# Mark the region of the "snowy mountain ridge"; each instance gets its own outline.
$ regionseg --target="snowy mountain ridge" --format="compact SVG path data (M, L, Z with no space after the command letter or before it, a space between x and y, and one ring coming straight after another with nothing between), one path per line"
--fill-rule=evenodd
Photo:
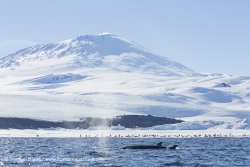
M131 71L138 70L146 72L150 71L159 74L173 76L171 75L184 76L190 76L201 75L196 73L182 65L178 63L168 59L162 56L157 55L133 42L129 41L117 36L109 34L104 34L102 35L90 35L80 36L76 38L67 40L61 42L42 45L37 45L19 51L8 56L4 58L0 59L0 68L4 68L20 66L24 65L28 62L41 61L56 58L61 58L67 56L73 55L72 62L68 66L70 67L100 67L106 67L123 71Z
M111 117L120 115L149 114L156 116L161 116L180 119L187 121L179 125L158 127L164 129L177 129L232 128L249 129L250 107L250 77L235 76L224 74L197 73L178 63L156 54L144 48L133 42L111 34L102 34L100 35L91 35L81 36L60 42L42 45L36 45L22 50L0 59L0 116L52 120L78 120L84 117Z

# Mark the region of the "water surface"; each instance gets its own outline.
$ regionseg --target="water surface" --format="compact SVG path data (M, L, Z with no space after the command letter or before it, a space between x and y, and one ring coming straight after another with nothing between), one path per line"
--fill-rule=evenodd
M0 165L12 166L160 166L193 166L200 167L233 166L250 166L250 142L249 138L168 138L0 138ZM164 145L178 144L180 149L174 150L121 150L118 148L129 145L154 144L162 141Z

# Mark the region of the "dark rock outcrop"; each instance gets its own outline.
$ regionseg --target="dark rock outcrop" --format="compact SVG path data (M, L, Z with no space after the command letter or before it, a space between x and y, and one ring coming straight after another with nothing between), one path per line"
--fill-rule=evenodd
M150 115L144 116L146 115L124 115L122 116L118 116L114 118L96 118L90 117L79 119L81 120L77 122L73 121L65 121L55 122L51 121L37 120L25 118L12 118L0 117L0 129L32 129L45 128L58 127L68 129L74 129L79 128L86 129L90 127L105 126L116 126L120 124L120 125L126 127L124 128L128 128L143 127L143 128L150 127L157 125L169 124L180 123L184 121L180 120L179 120L171 118L159 117L155 117Z
M232 87L230 85L225 83L221 83L222 86L225 87Z
M144 127L150 127L158 125L169 124L180 123L184 121L180 120L177 120L177 119L161 117L155 117L150 115L144 116L146 115L126 115L122 116L119 116L114 119L113 118L112 125L116 126L120 124L121 125L127 128Z

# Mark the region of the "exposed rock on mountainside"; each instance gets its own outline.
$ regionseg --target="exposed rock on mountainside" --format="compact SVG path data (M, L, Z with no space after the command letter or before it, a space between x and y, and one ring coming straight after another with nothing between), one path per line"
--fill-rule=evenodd
M146 116L140 115L125 115L123 116L119 116L112 119L108 118L95 118L87 117L89 118L80 119L82 120L77 122L75 121L60 121L56 122L39 120L35 120L23 118L6 118L0 117L0 129L10 129L8 128L17 129L32 129L57 127L69 129L74 129L78 128L87 129L90 127L105 126L116 126L120 125L125 127L126 128L144 127L142 128L151 127L156 125L171 124L184 122L182 120L178 120L169 118L159 117L155 117L150 115Z

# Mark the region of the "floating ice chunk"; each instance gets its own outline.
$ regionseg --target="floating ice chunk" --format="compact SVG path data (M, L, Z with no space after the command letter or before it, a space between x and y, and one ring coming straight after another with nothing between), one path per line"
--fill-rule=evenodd
M112 126L111 129L114 130L125 130L127 129L123 126L121 126L120 124L117 126Z
M110 128L111 127L103 126L99 126L97 127L89 127L88 130L109 130Z

